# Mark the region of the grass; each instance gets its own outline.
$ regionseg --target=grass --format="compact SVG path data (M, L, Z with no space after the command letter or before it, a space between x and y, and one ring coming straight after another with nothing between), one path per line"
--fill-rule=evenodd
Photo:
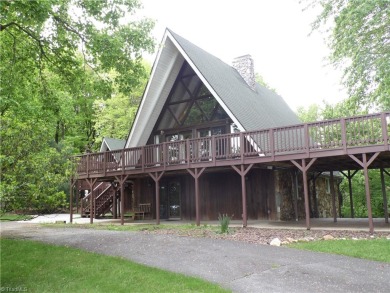
M121 258L101 255L67 247L55 246L26 240L0 239L1 245L1 288L18 288L22 291L46 293L45 292L143 292L229 292L216 285L202 280L141 265Z
M57 228L61 227L66 228L74 228L93 229L104 230L127 231L144 231L167 230L174 230L179 231L184 233L189 230L193 231L193 230L201 232L203 231L218 232L219 230L218 226L206 225L197 226L194 224L162 224L158 225L152 224L128 224L122 225L109 223L91 224L64 224L43 224L44 226L49 227L53 227Z
M18 221L29 220L33 218L33 216L27 215L18 214L10 213L2 213L4 214L0 214L0 221Z
M378 239L354 240L334 240L306 242L300 242L289 245L289 247L320 252L344 255L359 258L372 260L390 263L390 240L383 238Z

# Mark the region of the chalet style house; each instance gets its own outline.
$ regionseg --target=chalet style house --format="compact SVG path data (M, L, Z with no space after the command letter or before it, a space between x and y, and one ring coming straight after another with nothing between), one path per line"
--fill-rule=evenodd
M256 83L253 61L250 55L237 57L230 66L167 28L127 141L104 138L100 152L77 156L77 175L71 183L85 196L80 202L83 215L92 219L111 211L115 218L120 215L123 223L125 216L133 212L135 216L154 218L158 224L161 219L178 219L194 221L199 225L201 221L216 220L219 214L226 214L246 224L248 219L289 220L306 219L306 227L310 229L310 217L333 217L335 222L340 215L340 196L338 187L343 173L351 177L350 171L372 168L381 168L386 175L390 165L389 134L390 113L385 113L302 124L280 95ZM369 228L373 232L368 179L366 174L366 192L369 211ZM384 207L387 221L387 198L384 190Z

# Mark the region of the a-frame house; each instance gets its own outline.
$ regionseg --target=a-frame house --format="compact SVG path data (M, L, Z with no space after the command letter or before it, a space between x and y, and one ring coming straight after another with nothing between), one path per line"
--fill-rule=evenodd
M98 180L114 184L121 197L120 209L122 216L128 210L133 210L140 204L151 204L150 216L157 220L168 219L196 220L197 224L202 220L216 220L219 214L227 214L236 219L242 219L245 227L247 219L292 220L304 218L309 229L309 217L338 217L340 213L337 190L338 182L334 175L334 171L386 166L381 163L389 161L387 120L390 114L384 113L375 116L352 118L307 124L302 124L280 95L256 83L252 57L247 55L236 58L230 66L167 28L152 69L150 79L147 85L130 133L123 149L107 150L111 140L103 141L104 152L79 156L78 177L88 181L91 191ZM347 128L365 123L377 123L382 129L382 137L366 138L367 134L362 132L362 139L348 140ZM116 215L119 204L116 195L113 203Z
M232 67L168 29L163 38L161 48L157 56L152 73L126 144L126 148L232 133L239 131L247 131L293 125L301 123L295 114L278 94L258 84L255 80L254 64L250 54L235 59ZM284 215L280 214L282 209L281 194L274 193L281 188L291 189L288 194L297 187L297 173L279 172L280 176L287 180L286 187L275 187L275 177L278 178L273 167L256 166L245 175L246 185L247 217L251 219L283 219L298 218L298 208L290 210ZM242 218L241 180L236 171L229 167L217 171L205 172L200 178L200 216L202 220L215 220L220 213L231 215L238 220ZM167 174L162 179L160 185L160 218L165 219L178 218L191 220L195 218L195 191L194 180L187 171L182 174ZM151 178L137 182L142 185L135 197L137 202L155 202L154 189L150 190ZM184 149L172 147L169 151L179 160L184 160ZM239 148L239 142L230 140L230 146L218 145L216 151L218 156L219 148ZM208 157L210 146L205 142L198 151Z
M184 128L201 129L203 124L208 129L212 123L220 124L216 121L229 121L221 124L235 124L235 129L241 131L257 130L296 124L301 122L281 97L272 91L256 83L252 57L248 55L237 58L234 62L233 67L229 65L183 38L167 29L162 42L162 48L158 54L144 95L125 147L132 147L153 142L156 132L168 130L174 133L176 129L180 130ZM228 128L221 133L231 132ZM196 133L189 136L196 137Z

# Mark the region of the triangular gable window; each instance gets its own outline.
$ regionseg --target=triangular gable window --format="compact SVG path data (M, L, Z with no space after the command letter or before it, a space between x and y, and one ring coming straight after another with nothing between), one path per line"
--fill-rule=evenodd
M155 128L155 131L183 128L193 126L202 125L208 122L220 120L226 120L229 116L218 103L187 62L184 62L182 67L168 97L167 101L161 113Z

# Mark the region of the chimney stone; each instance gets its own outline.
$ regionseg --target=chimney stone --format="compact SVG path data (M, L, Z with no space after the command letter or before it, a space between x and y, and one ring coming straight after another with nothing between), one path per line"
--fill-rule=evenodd
M252 58L251 55L247 54L239 57L236 57L233 61L232 66L236 69L246 82L251 89L255 90L256 85L254 67L254 63Z

